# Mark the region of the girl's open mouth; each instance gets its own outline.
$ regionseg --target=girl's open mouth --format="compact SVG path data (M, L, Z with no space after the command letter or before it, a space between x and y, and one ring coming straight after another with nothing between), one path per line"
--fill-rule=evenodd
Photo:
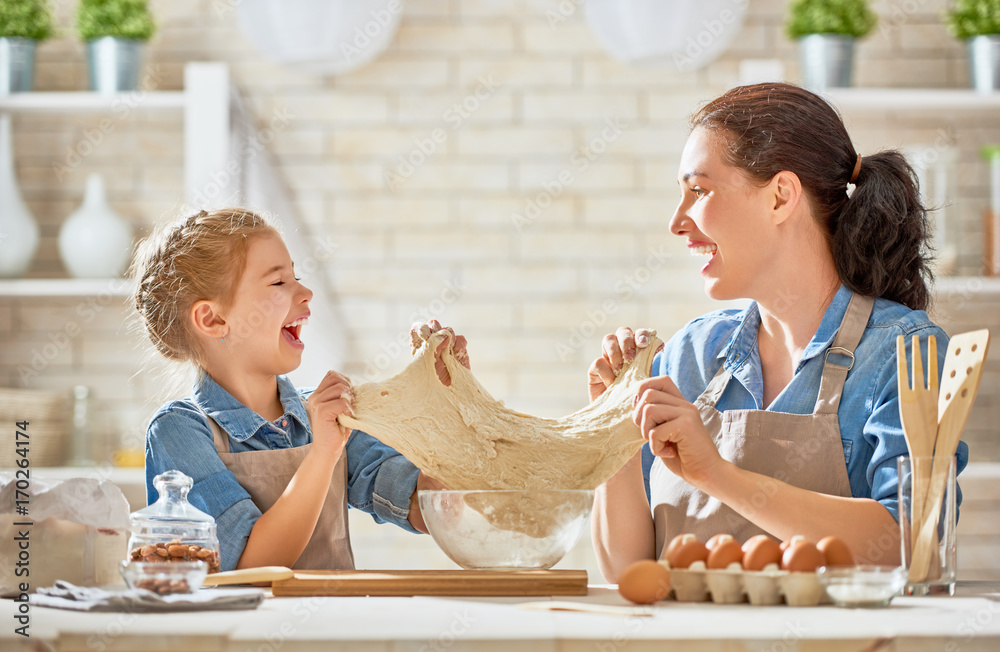
M308 315L297 319L287 324L282 327L282 334L285 340L298 348L303 348L304 346L299 337L300 335L302 326L308 323Z

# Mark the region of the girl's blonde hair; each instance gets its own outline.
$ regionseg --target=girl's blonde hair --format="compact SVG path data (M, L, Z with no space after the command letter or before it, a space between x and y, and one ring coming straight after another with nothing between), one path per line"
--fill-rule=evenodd
M160 229L140 244L133 262L131 275L137 281L132 300L144 332L162 355L171 360L193 362L201 366L201 353L188 316L193 305L200 300L219 301L224 309L231 306L238 282L245 268L248 248L252 238L265 235L280 235L275 226L259 214L238 207L209 212L203 211Z

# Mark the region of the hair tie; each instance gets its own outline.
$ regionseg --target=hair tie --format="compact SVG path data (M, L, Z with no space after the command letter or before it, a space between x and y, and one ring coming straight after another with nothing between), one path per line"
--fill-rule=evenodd
M850 199L856 188L855 182L859 174L862 158L860 154L858 154L852 174L849 181L846 185L846 194L848 199Z
M858 153L856 162L854 166L852 174L850 178L849 183L854 183L858 177L862 161L862 156Z

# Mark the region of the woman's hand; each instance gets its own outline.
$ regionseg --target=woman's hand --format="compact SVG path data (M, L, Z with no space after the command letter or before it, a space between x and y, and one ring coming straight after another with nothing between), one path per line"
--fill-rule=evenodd
M640 329L634 332L630 327L619 327L615 333L606 335L602 342L602 357L598 358L593 362L588 371L588 386L589 396L591 401L602 395L619 374L624 367L631 363L639 349L647 347L652 340L652 332L646 329Z
M421 322L414 323L410 330L412 344L415 351L436 332L443 330L450 333L451 337L441 342L435 352L435 369L439 378L443 385L451 386L451 379L445 364L441 358L446 346L451 342L451 348L456 359L467 369L471 369L467 346L467 341L464 336L456 335L450 327L443 327L436 319L425 323Z
M692 486L700 488L724 462L696 407L685 399L669 376L660 376L642 381L637 394L634 421L639 426L643 437L649 442L652 453L660 458L668 469Z
M350 429L341 426L336 419L342 414L353 417L351 385L348 378L334 371L329 371L307 401L307 409L313 436L313 445L333 455L340 455L350 435Z

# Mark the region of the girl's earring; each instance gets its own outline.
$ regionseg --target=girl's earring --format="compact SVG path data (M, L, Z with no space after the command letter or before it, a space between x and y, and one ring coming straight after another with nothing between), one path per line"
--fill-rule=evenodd
M225 338L221 338L221 342L224 343L225 343L229 340L228 339L227 337L223 337Z

